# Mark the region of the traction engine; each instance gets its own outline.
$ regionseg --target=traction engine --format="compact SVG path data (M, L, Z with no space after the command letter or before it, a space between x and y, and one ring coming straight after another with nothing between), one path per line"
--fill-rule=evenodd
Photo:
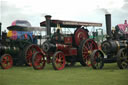
M128 68L128 25L126 19L124 24L119 24L115 26L115 30L111 30L111 16L110 14L106 14L106 26L107 36L105 41L103 43L102 41L101 47L102 51L98 50L96 50L93 52L91 57L92 65L93 68L96 69L102 65L101 62L111 63L113 62L117 62L117 64L120 69L123 69ZM106 56L107 54L107 58L101 59L104 55L103 52L104 52ZM99 66L98 64L99 62Z
M46 62L48 63L52 63L53 67L55 70L59 70L63 69L66 65L71 66L75 64L75 62L80 62L81 65L84 66L88 65L89 66L91 65L90 60L90 55L93 50L98 49L98 47L96 43L93 39L89 39L88 30L81 26L94 26L101 27L102 25L101 23L97 23L83 22L70 21L58 20L51 20L51 16L49 15L47 15L46 17L45 15L46 21L41 22L40 25L47 28L47 32L46 41L42 44L41 48L43 49L39 52L36 52L32 57L32 62L33 68L39 70L44 68ZM76 29L73 34L66 34L62 33L62 29L60 27L63 27L64 29L68 28L72 28ZM59 28L52 34L51 32L51 28L55 28L55 27ZM57 27L58 25L59 27Z
M29 63L29 57L33 55L32 54L36 51L39 51L40 49L36 47L38 46L34 44L37 42L35 42L32 31L31 32L31 27L26 26L20 26L16 24L21 24L17 22L21 22L25 25L25 23L23 23L25 21L21 21L17 20L19 21L14 21L11 26L10 26L6 28L10 31L6 32L2 32L2 36L1 33L1 24L3 23L0 23L0 66L4 69L8 69L12 67L14 65L19 65L17 66L25 64L28 65L32 65L30 64ZM33 47L33 49L32 49L29 47ZM28 21L27 24L29 24Z

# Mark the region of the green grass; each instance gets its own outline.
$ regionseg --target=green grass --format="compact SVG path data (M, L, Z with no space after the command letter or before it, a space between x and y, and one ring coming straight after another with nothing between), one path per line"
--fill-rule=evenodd
M79 64L78 64L73 67L67 67L60 71L55 71L52 66L51 64L46 66L43 70L35 70L31 67L14 67L10 69L6 70L4 70L0 69L0 85L128 85L128 69L124 70L120 70L117 66L115 62L114 64L105 64L103 69L101 70L95 70L91 68L87 67L83 67Z

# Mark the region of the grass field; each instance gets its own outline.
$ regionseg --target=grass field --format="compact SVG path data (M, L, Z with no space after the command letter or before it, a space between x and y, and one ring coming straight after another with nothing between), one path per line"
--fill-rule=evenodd
M14 67L10 69L6 70L4 70L0 69L0 85L128 85L128 69L124 70L119 70L115 62L114 64L105 64L103 69L101 70L94 70L91 68L87 67L83 67L79 64L78 64L73 67L67 67L64 69L60 71L56 71L53 69L51 64L46 66L44 70L35 70L31 67Z

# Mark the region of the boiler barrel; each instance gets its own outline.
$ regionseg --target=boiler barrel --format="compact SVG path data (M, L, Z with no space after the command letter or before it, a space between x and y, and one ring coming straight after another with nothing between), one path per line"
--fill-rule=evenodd
M104 41L101 46L102 49L105 54L110 54L115 53L115 54L122 48L128 48L128 41L126 40L116 41L118 40L112 40L114 41L108 40L110 41Z
M0 45L0 55L2 55L6 53L12 54L16 54L20 52L18 51L21 50L17 47L13 47Z
M47 41L43 43L42 47L43 51L48 52L55 52L57 50L62 50L66 48L70 48L70 45L58 44L54 44Z

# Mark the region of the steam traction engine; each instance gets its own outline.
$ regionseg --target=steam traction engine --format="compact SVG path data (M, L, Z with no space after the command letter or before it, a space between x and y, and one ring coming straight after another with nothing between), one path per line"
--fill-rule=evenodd
M29 22L25 21L16 20L18 21L14 21L11 26L10 26L6 28L10 31L6 32L2 32L2 37L1 34L1 22L0 25L0 66L4 69L8 69L12 67L14 65L21 65L25 64L29 65L28 60L29 60L29 56L32 56L33 50L34 49L35 50L39 51L36 45L35 46L36 42L35 42L36 40L34 36L33 38L33 31L32 33L33 27L31 27ZM34 48L32 49L29 47L33 47Z
M124 24L119 24L115 26L115 30L111 30L111 16L110 14L106 14L106 25L107 35L106 39L107 38L101 45L101 47L102 51L98 50L93 51L93 53L91 55L91 59L92 67L95 69L99 68L98 67L100 68L101 63L99 62L116 62L117 60L117 64L120 69L123 69L128 68L128 25L126 20ZM104 59L100 59L102 58L100 57L105 55L101 52L103 51L107 56L108 57Z
M89 67L91 65L90 60L90 54L93 50L98 49L98 47L96 43L93 39L89 39L88 30L81 26L86 26L84 27L90 26L97 27L101 27L102 25L101 23L97 23L81 22L72 21L56 20L51 20L51 16L49 15L48 15L44 17L46 17L46 21L41 22L40 25L47 28L47 32L46 41L41 45L42 50L35 53L32 57L32 64L34 69L43 69L45 65L46 61L47 63L51 63L52 61L53 68L56 70L60 70L64 68L67 63L69 64L67 65L74 65L76 61L77 62L80 62L81 65L84 66L88 65ZM76 29L73 34L70 33L66 34L62 33L63 29L61 29L62 26L65 30L67 27L69 32L71 28ZM59 28L52 34L51 31L52 28L56 28L55 27Z

